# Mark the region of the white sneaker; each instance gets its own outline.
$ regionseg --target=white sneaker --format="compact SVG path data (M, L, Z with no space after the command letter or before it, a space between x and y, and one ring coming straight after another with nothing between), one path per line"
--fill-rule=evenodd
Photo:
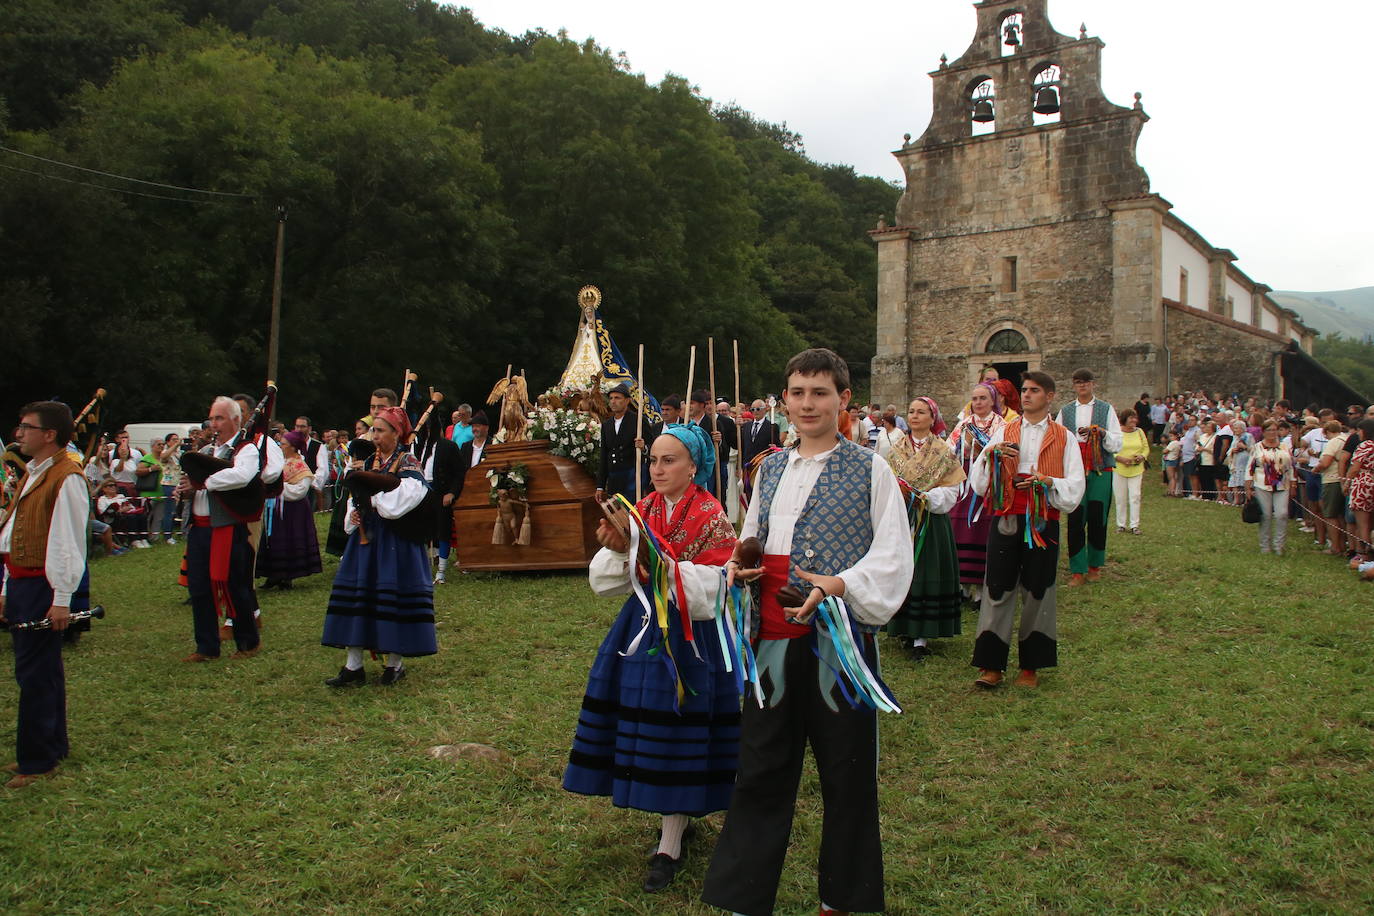
M446 584L446 576L444 572L439 572L435 577L434 584Z
M176 539L172 537L167 537L165 540L165 544L175 546L177 543Z

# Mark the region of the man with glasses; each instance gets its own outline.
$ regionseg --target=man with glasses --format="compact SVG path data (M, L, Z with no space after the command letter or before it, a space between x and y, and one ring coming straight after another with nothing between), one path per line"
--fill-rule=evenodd
M0 618L11 624L50 620L49 630L12 630L16 682L20 689L16 743L17 759L5 768L12 775L5 787L22 788L52 773L68 752L65 683L61 654L62 635L68 626L73 598L81 588L86 569L87 525L90 511L89 494L80 469L63 455L75 427L69 406L57 401L32 402L24 407L14 435L22 453L29 459L15 489L17 495L0 529L0 555L4 555L5 579L0 595Z
M769 419L767 406L761 398L755 398L750 409L752 418L742 425L740 437L740 461L744 483L744 489L746 504L752 498L753 484L752 464L759 455L767 452L772 448L781 446L781 436L777 425Z
M177 488L178 497L192 495L193 524L187 539L187 582L192 604L196 650L182 660L189 663L203 663L219 659L222 636L217 622L221 610L233 619L232 636L238 647L232 658L247 659L259 653L260 641L255 612L258 606L253 587L255 552L246 519L252 514L241 507L236 513L224 502L223 493L248 487L259 475L259 446L253 437L244 437L232 450L229 445L238 432L244 418L239 405L233 398L219 397L211 404L209 420L214 439L205 450L233 465L206 476L203 488L194 488L187 476ZM270 459L263 478L272 470ZM275 469L277 478L281 473L280 462Z

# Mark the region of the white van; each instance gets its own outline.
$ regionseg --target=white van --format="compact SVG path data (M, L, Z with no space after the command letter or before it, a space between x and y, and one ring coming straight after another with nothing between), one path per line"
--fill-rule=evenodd
M128 424L123 428L128 432L130 446L145 454L149 452L153 439L165 439L169 435L174 433L186 439L190 430L200 429L200 421L184 421L182 422L149 422Z

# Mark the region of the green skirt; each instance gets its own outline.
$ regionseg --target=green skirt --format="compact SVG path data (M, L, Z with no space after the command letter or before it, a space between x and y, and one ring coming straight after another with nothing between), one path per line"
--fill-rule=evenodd
M927 517L925 535L906 600L887 625L886 630L891 635L912 638L933 638L957 636L961 631L961 602L958 557L951 523L947 514L932 514Z

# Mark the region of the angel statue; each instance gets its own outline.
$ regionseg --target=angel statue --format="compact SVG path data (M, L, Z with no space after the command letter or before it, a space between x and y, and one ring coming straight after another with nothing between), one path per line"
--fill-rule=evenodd
M528 415L535 408L528 396L527 384L523 373L519 375L508 375L496 383L489 396L487 403L491 406L501 401L499 431L494 438L495 442L518 442L528 440Z

